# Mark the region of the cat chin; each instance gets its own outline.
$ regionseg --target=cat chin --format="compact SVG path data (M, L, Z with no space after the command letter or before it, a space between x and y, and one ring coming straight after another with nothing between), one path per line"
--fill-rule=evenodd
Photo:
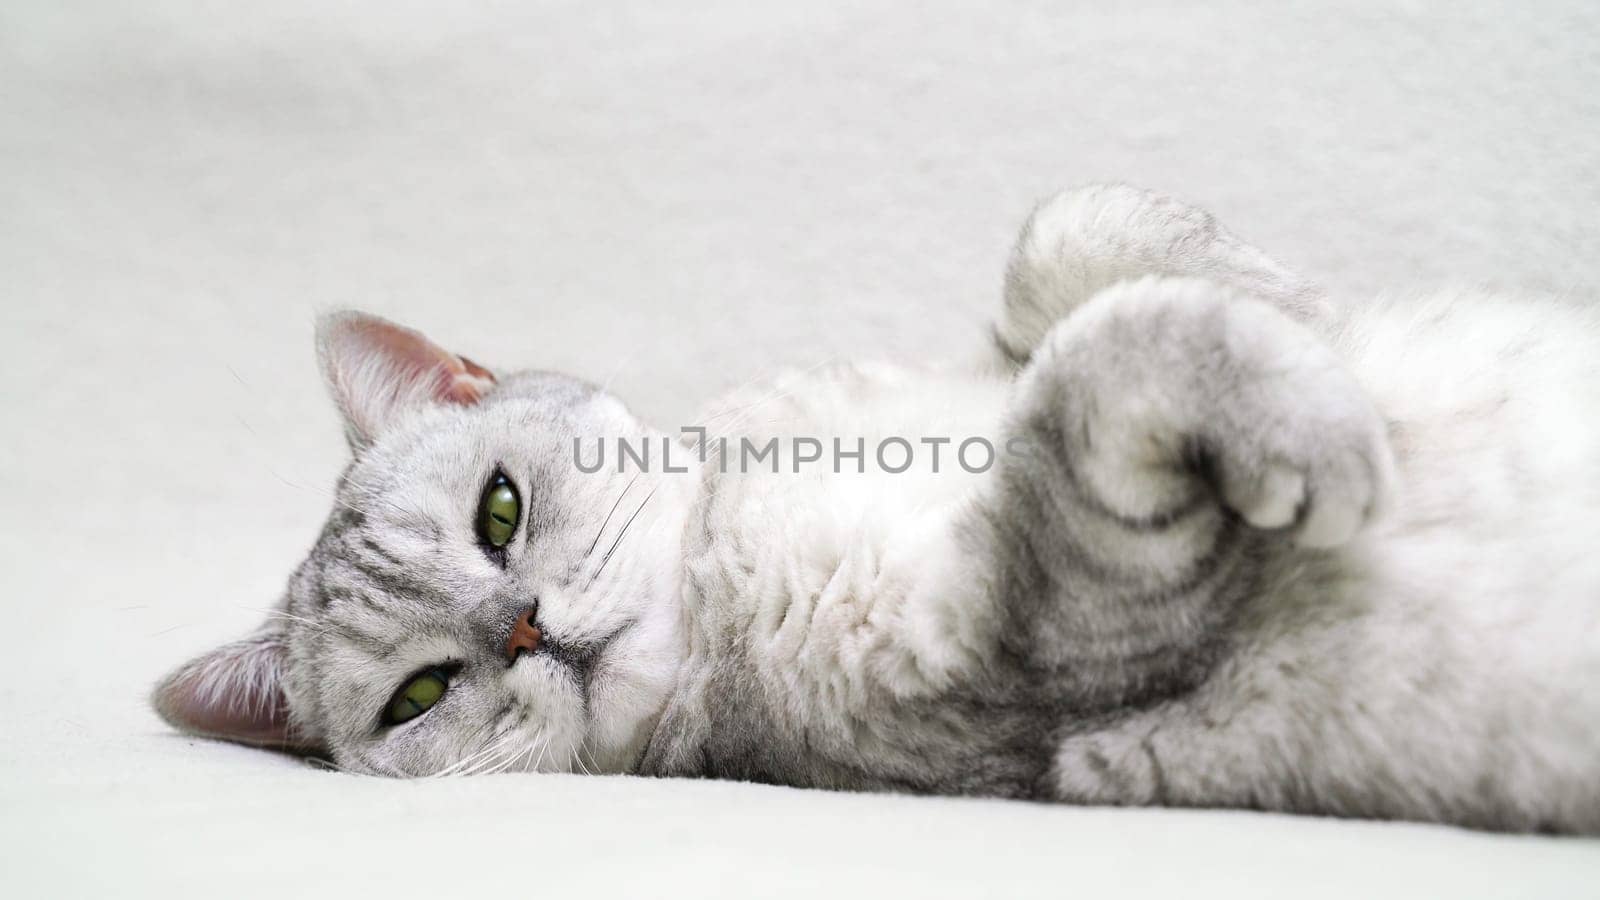
M587 697L589 712L586 761L600 772L613 773L632 771L652 734L676 682L684 655L679 630L673 626L676 616L647 614L612 635L594 661L589 674Z

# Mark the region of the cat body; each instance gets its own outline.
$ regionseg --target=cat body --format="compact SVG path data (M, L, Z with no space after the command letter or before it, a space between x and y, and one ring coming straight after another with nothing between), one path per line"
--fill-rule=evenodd
M1353 309L1336 337L1345 358L1388 421L1399 471L1391 509L1355 540L1334 550L1265 546L1249 547L1249 583L1205 672L1129 707L1056 704L1043 678L926 677L894 635L916 592L981 579L932 523L960 518L984 481L948 459L934 478L929 457L903 474L822 471L811 480L769 471L705 477L686 555L692 659L647 770L836 787L978 793L1102 804L1216 805L1461 822L1491 827L1594 830L1600 806L1596 743L1600 719L1597 482L1586 461L1600 461L1599 396L1579 377L1592 368L1592 326L1565 306L1527 305L1466 292ZM1005 384L993 395L939 373L845 367L786 379L730 400L754 420L786 423L742 436L759 445L774 437L876 433L981 436L999 444ZM1554 381L1588 390L1588 397L1536 389ZM958 628L957 616L925 625Z
M1444 822L1496 829L1600 833L1600 403L1600 322L1592 309L1460 292L1425 298L1336 304L1198 211L1150 193L1110 185L1063 193L1034 212L1012 261L992 364L964 369L862 363L798 372L735 392L706 411L699 436L669 435L638 422L612 397L566 377L533 373L502 379L380 319L344 316L323 326L323 361L356 452L327 529L262 632L189 663L157 689L156 707L181 728L256 743L323 752L350 769L404 775L484 770L584 770L748 779L801 786L1003 796L1079 803L1237 807ZM579 471L585 441L614 438L676 449L688 472L613 459L593 473ZM482 510L499 482L519 497L513 540L486 546ZM449 686L423 715L397 722L388 713L422 670ZM752 464L746 446L777 448Z

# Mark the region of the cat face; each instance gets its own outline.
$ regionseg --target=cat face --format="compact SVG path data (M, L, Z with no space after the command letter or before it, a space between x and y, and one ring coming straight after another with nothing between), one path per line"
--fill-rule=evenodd
M551 373L524 373L501 379L410 331L372 317L343 314L323 321L318 336L326 375L344 416L353 454L323 534L292 578L281 609L254 637L219 648L175 672L156 689L155 706L171 723L190 731L252 743L328 753L339 765L364 772L403 775L510 770L623 770L637 757L672 686L683 654L677 599L676 564L687 480L645 470L581 472L574 459L574 439L664 440L632 417L620 402L584 383Z

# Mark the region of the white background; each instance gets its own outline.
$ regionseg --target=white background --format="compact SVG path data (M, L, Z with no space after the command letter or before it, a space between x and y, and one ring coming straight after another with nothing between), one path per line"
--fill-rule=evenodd
M1080 896L1118 888L1174 893L1600 895L1600 844L1230 813L1084 810L989 802L831 795L726 784L534 777L401 784L312 771L289 759L170 735L142 704L147 687L168 666L254 626L317 531L344 451L311 360L314 312L355 305L404 320L492 367L555 367L607 383L645 415L673 427L713 393L785 366L859 355L938 360L972 350L994 306L1008 243L1033 200L1059 185L1121 179L1187 197L1340 296L1450 282L1593 294L1600 283L1600 7L1591 2L1397 5L999 2L511 2L495 4L275 0L260 3L10 0L0 5L0 545L5 606L0 721L0 893L126 896L166 889L282 897L313 889L378 894L793 896Z

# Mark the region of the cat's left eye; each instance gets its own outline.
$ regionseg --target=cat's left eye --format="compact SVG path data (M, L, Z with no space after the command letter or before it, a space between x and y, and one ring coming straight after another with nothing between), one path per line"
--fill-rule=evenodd
M520 498L515 487L503 472L496 471L481 497L477 518L477 529L480 539L487 545L495 550L503 549L514 536L520 517Z
M383 715L383 724L393 726L410 720L431 709L443 696L449 688L449 675L441 669L430 669L416 675L403 685L391 700Z

